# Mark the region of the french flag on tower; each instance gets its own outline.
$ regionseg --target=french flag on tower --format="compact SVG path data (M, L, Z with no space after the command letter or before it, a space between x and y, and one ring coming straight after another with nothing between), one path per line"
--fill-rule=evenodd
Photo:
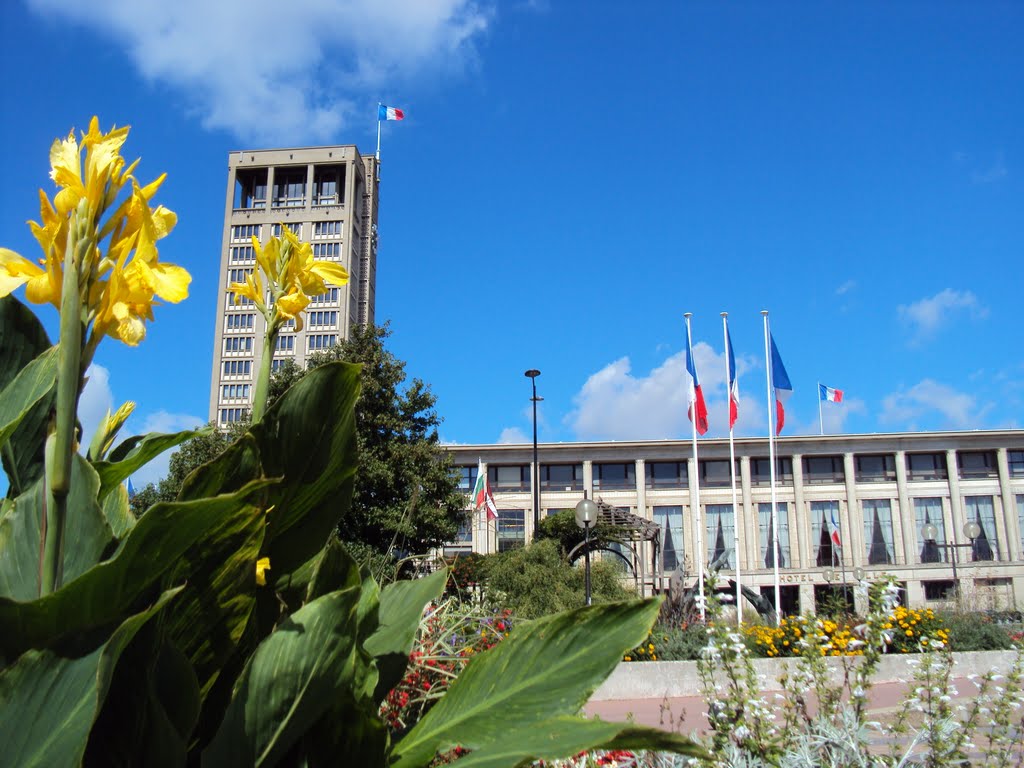
M702 435L708 431L708 422L707 409L701 387L698 378L692 353L689 323L687 320L686 366L689 382L689 397L688 418L692 421L697 432Z
M727 359L729 404L729 429L732 430L738 418L738 403L739 399L738 386L738 382L736 376L736 366L731 337L726 322Z
M840 403L843 399L843 391L819 384L819 390L820 400L824 402L831 402Z
M404 120L404 113L401 109L380 104L378 105L378 120Z
M770 343L770 362L772 387L774 391L774 397L776 404L776 435L780 434L784 425L785 418L784 403L792 394L793 388L776 346L773 336L769 333Z

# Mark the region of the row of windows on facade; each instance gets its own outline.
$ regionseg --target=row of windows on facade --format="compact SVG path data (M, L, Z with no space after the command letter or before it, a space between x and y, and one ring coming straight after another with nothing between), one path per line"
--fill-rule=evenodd
M274 208L305 207L308 178L307 165L286 167L276 166L270 204ZM269 168L236 169L233 207L238 210L261 209L267 206ZM344 164L318 165L314 165L311 202L315 206L344 204L346 168Z
M636 486L636 462L593 462L592 467L593 489L598 490L634 490ZM688 462L684 461L647 461L644 467L646 489L688 488L689 484ZM846 478L844 456L807 456L802 458L803 480L804 484L843 484ZM857 482L896 482L896 456L891 454L854 455L855 478ZM540 488L550 491L583 490L583 464L540 465ZM946 454L942 452L906 454L907 478L914 481L947 480ZM998 476L996 451L961 451L956 454L960 479L994 478ZM509 491L530 489L530 464L517 465L489 465L488 480L493 490ZM732 477L728 460L699 460L700 487L731 487ZM755 485L770 484L770 458L750 458L751 483ZM781 484L793 484L793 470L791 457L779 457L776 466L776 481ZM1024 477L1024 451L1008 451L1010 475ZM474 486L478 467L464 466L459 469L461 486L467 490ZM740 477L740 462L737 458L734 471L738 485Z
M329 305L338 303L340 295L339 288L333 287L327 289L324 293L310 296L310 305ZM255 306L255 302L246 297L241 297L241 300L236 304L235 300L236 296L230 291L227 295L227 308L232 309L237 307L242 308Z
M857 561L871 565L890 565L947 563L953 556L947 546L942 497L913 498L916 540L910 557L895 549L891 500L885 499L862 500L861 505L864 549ZM777 548L770 545L775 539L770 503L758 503L759 560L755 563L743 562L747 568L774 568L776 556L779 568L810 567L837 567L842 564L853 565L855 560L844 553L843 545L849 546L849 540L840 527L839 501L814 501L809 503L809 555L812 562L801 564L794 559L791 546L789 507L784 501L776 503ZM704 542L706 564L723 558L724 568L735 567L735 520L731 504L705 504ZM969 561L999 561L1001 557L992 496L965 496L964 501L964 519L978 523L980 535L969 544ZM666 571L674 570L682 561L687 534L684 522L684 507L671 506L652 506L653 520L660 525L661 547ZM495 528L500 549L525 543L525 509L499 509ZM472 542L471 522L468 517L460 527L455 544L467 544ZM1022 533L1021 547L1024 552L1024 495L1016 495L1019 529ZM928 524L937 527L935 539L925 539L922 530ZM561 510L547 510L548 515Z
M231 353L244 354L252 354L254 337L244 336L233 336L224 338L224 351L227 355ZM337 334L309 334L305 337L307 351L317 351L332 348L337 342ZM279 335L275 340L275 352L294 352L296 336L289 334Z
M250 243L254 236L258 241L262 239L263 224L250 224L232 225L230 231L230 242L239 242ZM312 239L340 237L342 230L342 220L331 220L329 221L310 222ZM282 229L286 229L301 239L303 231L303 222L284 222L269 225L272 237L281 237Z
M223 362L223 375L226 377L232 377L251 378L252 372L252 360L229 360ZM272 372L278 372L284 365L287 358L275 358L271 364L271 368ZM230 397L248 397L248 392L246 394L232 395ZM224 398L229 396L225 393Z
M319 260L334 260L341 259L341 242L314 242L312 246L312 256ZM254 247L250 246L235 246L230 248L229 255L229 264L255 264L256 257ZM232 276L233 281L239 282L239 280ZM240 274L232 272L228 275Z
M255 308L255 303L251 298L244 296L238 296L234 292L226 291L225 308L227 310L246 309ZM322 304L326 305L333 304L338 304L339 296L339 288L327 288L324 294L318 294L310 297L310 304ZM271 295L268 290L265 299L267 306L272 307L274 303Z

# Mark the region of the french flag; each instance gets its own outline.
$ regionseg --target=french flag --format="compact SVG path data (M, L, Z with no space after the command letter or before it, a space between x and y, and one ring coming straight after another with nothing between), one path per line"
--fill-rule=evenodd
M692 352L689 325L687 323L686 365L689 381L689 398L688 417L694 425L697 432L702 435L708 431L708 423L707 408L697 374Z
M771 358L770 362L772 386L776 403L776 435L780 434L784 425L785 419L784 403L792 394L793 388L776 346L773 336L769 333Z
M732 430L738 418L738 404L739 398L735 359L730 333L726 322L727 363L728 375L729 413L729 429Z
M843 401L843 391L819 384L819 390L820 400L823 401L839 403Z
M832 529L831 534L831 538L834 545L839 548L842 548L839 525L838 521L835 516L834 511L831 515Z
M404 120L404 114L403 110L397 108L379 104L378 111L378 120Z

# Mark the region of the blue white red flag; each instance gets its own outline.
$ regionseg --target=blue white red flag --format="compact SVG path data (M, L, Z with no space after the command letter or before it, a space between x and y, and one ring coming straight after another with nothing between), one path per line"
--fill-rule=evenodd
M735 359L730 333L726 322L727 357L728 379L729 409L729 429L732 430L738 418L738 404L739 398Z
M819 384L819 396L821 401L834 402L838 403L843 401L843 391Z
M839 548L842 548L840 535L839 524L834 512L831 515L832 528L831 533L831 539L834 545Z
M379 104L378 111L378 120L404 120L404 114L403 110L397 108Z
M687 325L686 366L689 382L688 417L694 425L697 432L702 435L708 431L708 424L707 409L695 366L691 344L689 325Z
M793 388L776 346L773 336L769 333L771 358L770 362L772 386L776 405L776 435L780 434L785 422L784 402L792 395Z

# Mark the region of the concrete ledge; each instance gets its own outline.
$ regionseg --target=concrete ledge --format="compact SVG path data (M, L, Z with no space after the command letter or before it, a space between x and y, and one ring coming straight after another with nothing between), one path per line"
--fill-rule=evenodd
M594 701L676 698L700 696L702 692L695 661L621 662L589 700ZM1011 667L1016 656L1014 650L954 653L953 676L957 678L983 674L992 670L1005 674ZM874 683L900 682L913 678L913 668L907 662L921 657L916 654L884 655L873 678ZM764 690L780 690L779 677L787 666L794 667L798 659L753 659L755 670L764 683ZM844 658L831 657L826 659L837 685L842 679ZM859 657L849 657L845 660L857 662Z

